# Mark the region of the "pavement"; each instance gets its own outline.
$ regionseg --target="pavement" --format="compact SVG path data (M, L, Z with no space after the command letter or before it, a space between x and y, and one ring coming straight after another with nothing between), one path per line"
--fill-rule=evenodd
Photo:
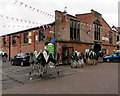
M55 69L56 68L52 68L50 74L44 74L40 79L39 75L32 74L30 77L29 72L29 66L23 66L25 67L17 66L12 66L10 62L6 62L1 64L3 65L2 68L2 72L1 70L2 76L2 90L9 89L17 86L24 85L26 84L36 82L34 81L45 80L55 78L67 75L72 74L78 71L74 70L71 70L70 65L66 65L58 66L60 74L58 75Z
M9 66L8 68L6 64L4 68L3 69L3 73L2 71L3 77L2 81L3 85L3 94L118 94L118 63L100 63L96 66L84 66L84 68L72 68L68 65L59 66L60 71L60 75L59 76L55 73L57 72L52 72L55 74L49 75L48 74L44 75L41 79L40 77L36 75L30 76L28 74L29 70L28 67L14 66Z

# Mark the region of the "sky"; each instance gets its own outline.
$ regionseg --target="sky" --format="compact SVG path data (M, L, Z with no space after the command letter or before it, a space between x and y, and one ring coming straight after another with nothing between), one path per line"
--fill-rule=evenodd
M74 16L76 14L90 13L92 9L102 14L102 16L108 24L112 27L113 25L118 26L118 4L119 0L0 0L0 36L3 35L20 31L35 27L54 22L55 18L54 19L55 11L55 10L64 11L65 7L67 7L66 11L68 12L66 13Z

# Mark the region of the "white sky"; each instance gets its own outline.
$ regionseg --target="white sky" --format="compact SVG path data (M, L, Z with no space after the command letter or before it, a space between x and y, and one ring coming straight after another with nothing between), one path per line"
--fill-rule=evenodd
M55 11L56 10L63 11L65 6L67 6L67 13L73 15L77 14L90 13L92 8L93 9L96 11L97 11L102 14L102 16L111 27L112 27L112 25L118 26L118 4L119 0L17 0L18 2L15 4L14 4L16 0L4 0L0 0L0 15L3 15L3 17L0 16L0 35L11 33L26 29L31 28L32 25L33 26L35 26L35 24L27 23L19 21L17 23L17 20L13 20L11 19L12 17L24 20L31 21L38 23L37 25L51 23L54 21L54 18L43 15L45 14L40 14L42 13L36 11L36 9L39 9L41 11L43 11L51 14L54 15ZM33 11L28 6L26 7L23 5L20 6L20 2L22 2L25 4L29 5L33 8L37 8ZM31 26L30 27L21 27L23 26ZM4 16L8 16L8 20L6 17ZM8 27L9 25L13 27ZM5 27L2 26L6 25L5 26ZM15 27L12 26L16 25L15 26ZM20 27L17 27L18 26Z

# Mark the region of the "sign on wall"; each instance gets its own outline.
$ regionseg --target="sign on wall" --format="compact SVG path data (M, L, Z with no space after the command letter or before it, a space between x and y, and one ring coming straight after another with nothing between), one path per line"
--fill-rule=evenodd
M102 40L107 41L109 41L109 38L103 37L102 36Z

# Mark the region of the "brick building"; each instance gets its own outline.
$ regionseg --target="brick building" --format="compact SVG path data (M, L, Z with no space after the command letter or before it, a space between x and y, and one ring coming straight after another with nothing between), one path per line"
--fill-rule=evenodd
M117 32L118 30L117 37L117 49L120 50L120 27L117 27Z
M0 50L2 50L6 52L9 56L9 58L14 56L18 53L32 53L36 50L37 51L43 50L46 42L50 42L52 40L50 39L54 37L54 21L53 23L38 27L25 30L17 32L11 34L7 34L3 36L1 36L0 41Z
M74 16L71 15L66 13L66 12L55 11L55 22L44 26L33 28L26 30L7 35L9 40L10 41L6 41L4 37L6 36L2 36L0 40L0 50L2 50L6 51L9 55L9 57L13 57L14 56L18 53L23 52L33 52L36 50L38 51L43 50L44 47L46 42L51 42L51 38L55 38L56 39L55 48L55 52L59 52L61 60L63 60L63 63L69 63L69 57L71 53L74 49L74 51L76 50L81 52L84 53L88 50L93 50L96 52L103 50L106 54L110 54L114 52L116 49L116 31L112 30L110 26L107 23L102 17L102 14L99 13L93 10L91 10L91 13L81 14L77 14Z
M117 50L120 50L120 27L117 27L113 25L112 28L113 31L114 29L117 33L116 34L116 39L117 43L116 41L117 46Z
M102 51L103 51L107 54L105 55L113 53L116 49L116 31L112 30L110 26L107 23L102 17L102 14L99 13L93 10L91 10L91 13L81 14L76 14L76 16L71 16L73 15L66 14L66 12L55 11L55 35L57 43L56 45L60 47L57 47L57 51L63 52L60 54L63 56L64 60L63 62L69 62L67 57L70 55L72 50L76 50L81 52L84 53L88 50L94 50L95 52Z

